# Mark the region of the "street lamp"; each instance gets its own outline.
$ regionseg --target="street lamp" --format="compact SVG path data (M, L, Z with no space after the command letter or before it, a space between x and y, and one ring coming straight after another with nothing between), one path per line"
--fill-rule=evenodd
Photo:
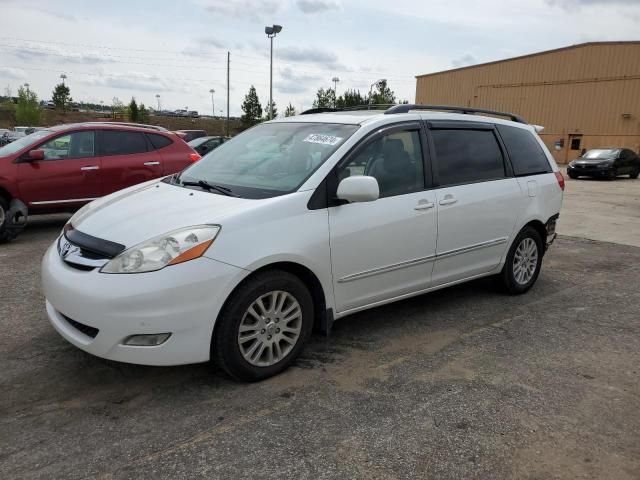
M100 100L100 111L101 113L104 112L103 105L104 101L102 100Z
M337 94L337 83L341 80L336 76L335 75L332 79L332 80L334 83L334 108L336 108Z
M271 26L265 26L265 32L270 40L270 84L269 107L269 120L273 119L273 101L272 94L273 72L273 39L277 34L281 32L283 26L277 25Z
M161 95L157 94L155 96L157 100L158 110L159 112L161 109L160 100L160 96Z
M65 81L67 77L66 74L65 75L64 73L60 75L60 77L62 80L63 86L65 83Z
M369 100L368 104L368 108L369 110L371 109L372 101L372 89L373 87L381 82L386 82L386 79L380 79L370 85Z
M29 91L30 84L29 83L25 83L24 86L24 88L25 86L28 93Z
M212 118L215 118L215 112L214 95L215 91L212 87L209 91L211 93L212 107Z

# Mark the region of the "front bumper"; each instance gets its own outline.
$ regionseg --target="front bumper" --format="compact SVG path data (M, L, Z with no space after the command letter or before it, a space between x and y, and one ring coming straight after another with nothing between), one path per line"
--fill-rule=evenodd
M567 165L567 175L579 176L602 177L609 177L614 170L612 166L577 166Z
M102 274L96 270L86 271L73 268L61 260L54 243L47 251L42 262L42 283L48 317L55 330L69 342L91 354L111 360L146 365L174 365L203 362L210 358L210 342L214 324L220 309L235 285L250 272L239 268L204 257L155 272L139 274ZM130 346L122 343L130 335L165 333L172 333L167 341L157 346Z

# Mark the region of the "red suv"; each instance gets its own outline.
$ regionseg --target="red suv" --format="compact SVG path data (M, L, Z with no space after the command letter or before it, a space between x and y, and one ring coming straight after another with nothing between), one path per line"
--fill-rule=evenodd
M200 158L179 136L160 127L131 124L91 122L58 126L38 131L0 148L0 242L12 241L24 227L28 214L35 214L72 211L96 198L139 183L178 172Z

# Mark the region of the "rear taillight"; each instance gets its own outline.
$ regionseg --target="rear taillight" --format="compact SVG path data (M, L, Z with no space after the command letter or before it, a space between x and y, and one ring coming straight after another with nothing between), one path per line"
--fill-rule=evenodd
M565 186L565 181L563 176L561 172L560 171L556 171L555 174L557 181L562 191L563 190L564 192Z
M191 153L190 152L189 157L192 162L194 162L198 161L201 157L198 153Z

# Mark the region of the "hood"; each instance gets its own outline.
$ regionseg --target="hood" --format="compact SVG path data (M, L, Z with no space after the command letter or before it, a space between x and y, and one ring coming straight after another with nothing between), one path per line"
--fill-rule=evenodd
M80 210L71 220L73 227L86 234L123 244L128 248L141 242L177 229L196 225L221 223L225 217L254 207L259 201L226 196L168 184L157 180L153 180L115 193L95 201Z
M597 164L613 162L614 161L614 157L596 158L588 158L590 159L580 157L573 161L573 163L581 165L595 165Z

